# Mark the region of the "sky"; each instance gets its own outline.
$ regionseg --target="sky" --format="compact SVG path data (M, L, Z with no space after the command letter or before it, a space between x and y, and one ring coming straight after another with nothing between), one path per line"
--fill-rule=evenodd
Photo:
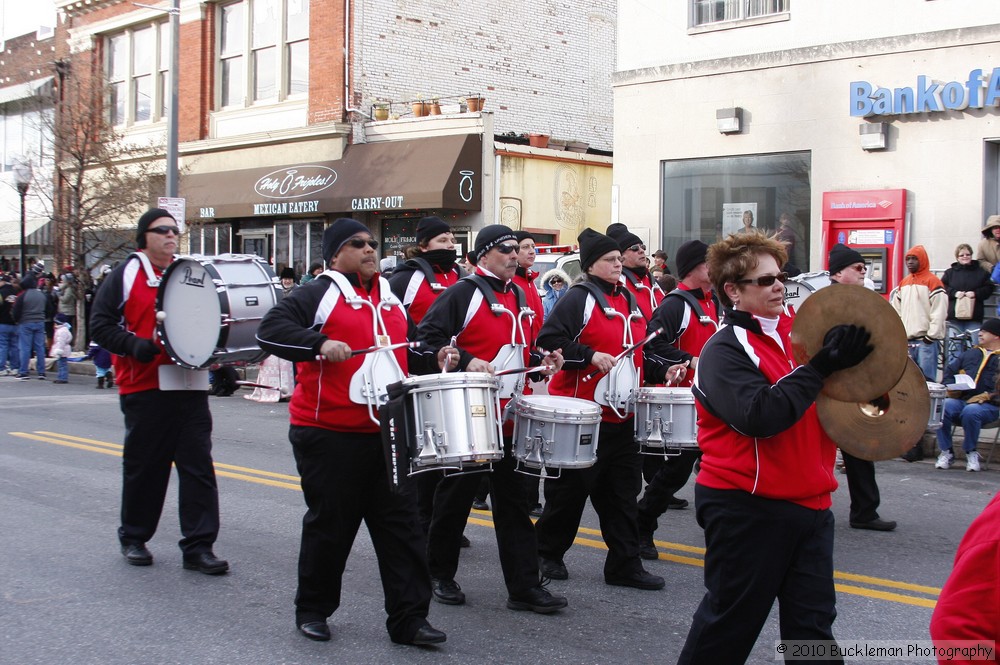
M0 26L4 40L35 31L39 25L47 25L55 28L55 17L54 0L0 0L2 7L0 14Z

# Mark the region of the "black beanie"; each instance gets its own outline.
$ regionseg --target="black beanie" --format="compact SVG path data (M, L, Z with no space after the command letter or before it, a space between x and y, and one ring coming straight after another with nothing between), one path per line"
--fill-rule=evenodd
M282 269L279 279L290 279L295 280L295 270L291 267L286 267Z
M586 228L578 237L578 241L580 248L580 253L581 267L584 272L602 256L612 251L620 250L618 243L613 239L592 229Z
M362 223L350 218L338 218L328 227L324 230L322 244L322 253L324 261L324 267L329 267L330 261L340 250L347 240L359 233L365 233L370 235L369 229Z
M980 330L988 332L994 335L1000 336L1000 319L996 318L985 318L980 326Z
M501 243L510 240L517 240L514 232L508 227L504 225L497 224L484 227L477 235L474 249L476 262L477 264L492 248Z
M523 230L515 231L515 237L519 244L526 239L530 239L536 241L532 233L528 231Z
M449 224L437 216L429 216L420 219L416 227L416 239L418 244L428 241L437 236L452 231Z
M700 240L691 240L682 244L678 249L675 258L676 267L678 271L678 275L680 279L684 279L689 273L706 260L708 245Z
M177 221L169 211L159 208L153 208L144 213L138 220L137 229L137 235L136 239L138 248L143 249L146 247L145 234L150 225L158 219L165 217Z
M864 258L859 252L842 244L838 243L832 247L829 253L829 273L833 275L856 263L864 263Z
M644 244L641 238L631 232L625 224L619 223L615 223L608 226L606 235L616 241L619 249L623 252L629 248L637 244Z

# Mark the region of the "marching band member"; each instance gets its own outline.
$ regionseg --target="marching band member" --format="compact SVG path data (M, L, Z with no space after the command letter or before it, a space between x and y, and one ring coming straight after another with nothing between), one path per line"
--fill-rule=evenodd
M647 382L653 384L665 383L668 370L676 363L689 363L684 377L677 385L687 387L693 384L699 356L706 342L717 329L721 307L713 291L706 261L708 245L698 239L682 243L676 254L675 263L680 281L676 290L668 294L654 313L647 327L647 334L661 328L663 332L644 346L644 369ZM695 448L686 448L666 459L653 455L643 455L643 473L648 484L638 504L638 521L640 541L640 556L645 559L658 559L658 553L653 541L653 533L657 527L657 520L668 507L685 508L689 502L674 498L674 494L687 483L700 451Z
M216 558L212 550L219 531L219 499L211 451L212 419L206 390L176 390L161 378L160 367L173 365L157 338L155 304L159 281L178 249L180 229L174 217L165 209L151 208L138 219L137 242L139 250L107 275L95 298L90 321L93 339L113 355L114 375L119 387L120 404L125 420L121 522L118 532L122 554L130 565L149 566L154 560L145 544L153 537L161 515L173 463L177 469L179 484L179 510L184 568L212 575L227 573L229 562Z
M706 342L699 359L694 389L698 414L698 442L703 455L695 489L697 519L705 533L705 595L696 612L678 663L739 663L747 659L776 599L778 603L781 640L833 640L832 624L836 615L832 557L834 528L830 494L838 487L833 472L836 447L821 427L814 403L828 375L860 363L872 350L864 327L839 326L830 330L824 345L806 365L795 367L786 326L782 324L785 274L779 271L788 258L783 244L756 231L730 236L708 248L707 263L715 290L726 309L723 328Z
M603 539L609 548L603 572L607 584L655 590L664 588L664 579L644 571L639 555L636 497L641 487L641 460L633 429L633 416L602 405L602 417L595 465L585 469L562 469L560 478L544 483L545 507L536 525L542 574L553 579L567 579L569 575L562 558L575 539L588 495L599 517ZM598 380L583 381L595 367L603 373L611 372L617 354L624 350L623 342L639 341L644 335L646 325L631 296L621 283L622 255L616 240L586 228L579 236L581 267L587 276L585 283L575 284L556 304L542 328L538 342L540 348L562 348L566 367L549 382L549 394L594 400ZM634 363L636 376L642 365L642 350L617 362Z
M437 298L418 327L417 339L433 349L448 345L451 339L460 350L459 370L492 373L497 369L492 363L506 343L512 339L512 325L516 343L522 346L524 367L538 365L540 353L529 358L527 349L531 347L530 326L520 314L526 303L522 291L511 281L517 267L518 244L514 232L504 225L490 225L479 231L475 245L476 272L448 289ZM523 476L515 471L515 461L511 453L512 424L504 425L504 458L494 463L489 478L495 528L501 564L508 593L507 608L549 614L567 606L566 598L552 595L542 586L538 571L535 534L528 512ZM448 476L438 485L434 500L434 511L428 535L428 560L435 599L445 604L459 605L465 603L465 596L455 579L459 558L459 544L481 476L478 472ZM545 368L539 373L546 374L559 369L563 361L557 347L541 361ZM491 308L491 299L497 303L497 309Z
M328 269L307 284L293 291L267 313L258 330L257 339L263 350L297 363L297 383L290 402L290 438L307 507L303 520L296 599L296 627L309 639L324 641L332 637L326 620L339 606L344 568L363 519L372 539L382 578L389 636L394 643L428 645L444 642L447 635L428 624L427 617L431 593L422 535L411 496L391 490L378 423L373 422L371 408L352 398L352 381L378 378L364 374L378 356L405 375L409 364L443 365L448 347L433 355L398 349L353 356L351 351L406 342L408 323L403 307L377 272L376 243L363 223L341 217L323 232L323 260Z
M606 234L618 243L621 254L623 267L622 272L622 277L627 287L633 294L645 320L649 321L653 312L662 301L664 294L659 284L649 273L645 244L637 235L628 230L626 225L619 223L608 225Z

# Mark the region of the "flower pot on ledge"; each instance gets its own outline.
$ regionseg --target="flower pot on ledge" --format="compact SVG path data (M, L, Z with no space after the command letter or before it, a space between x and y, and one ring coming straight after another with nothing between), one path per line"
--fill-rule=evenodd
M412 113L414 117L423 117L427 115L429 111L429 105L422 101L411 101L411 107Z
M482 112L485 101L485 98L480 95L466 97L466 101L467 107L469 112Z
M529 145L533 147L544 148L548 147L550 138L548 134L534 133L529 133L528 137L529 139Z
M373 110L373 117L375 121L383 121L389 119L389 110L388 106L375 106Z

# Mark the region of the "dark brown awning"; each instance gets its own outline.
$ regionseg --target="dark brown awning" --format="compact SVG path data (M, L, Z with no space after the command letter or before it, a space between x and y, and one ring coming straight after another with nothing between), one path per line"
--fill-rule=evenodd
M461 135L350 145L340 160L184 176L180 183L180 193L186 200L187 216L192 219L218 219L353 212L434 209L481 210L482 137L478 134Z

